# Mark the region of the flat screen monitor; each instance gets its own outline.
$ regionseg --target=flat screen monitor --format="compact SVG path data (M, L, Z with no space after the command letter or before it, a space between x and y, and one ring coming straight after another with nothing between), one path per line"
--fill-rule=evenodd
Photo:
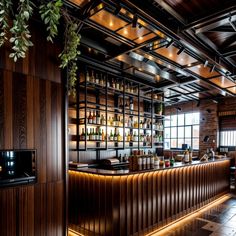
M0 150L0 187L4 187L9 186L23 184L35 183L36 181L36 150Z

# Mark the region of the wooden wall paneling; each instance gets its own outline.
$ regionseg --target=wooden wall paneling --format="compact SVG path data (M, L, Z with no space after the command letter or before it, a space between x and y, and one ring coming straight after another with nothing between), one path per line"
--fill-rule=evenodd
M105 220L106 214L106 206L105 208L106 202L106 197L107 199L106 190L106 178L105 176L101 176L101 178L99 178L99 189L98 194L99 194L98 198L99 202L98 204L99 210L99 216L98 214L99 222L99 233L104 235L106 231L106 218ZM117 192L118 197L120 194L120 190L118 186L115 186ZM118 200L116 204L119 205L120 201ZM88 219L90 218L89 214L87 215ZM119 211L118 207L117 209L116 207L116 211ZM119 217L119 213L118 216L116 217ZM117 182L118 184L118 181Z
M112 193L112 202L113 208L112 206L113 215L112 220L113 218L112 231L112 235L120 235L120 229L119 225L120 221L120 210L119 206L120 202L120 187L120 177L118 176L114 176L112 182L113 182ZM113 223L116 222L118 223Z
M38 154L38 158L39 168L38 167L39 177L40 183L45 183L47 180L47 132L46 105L46 81L44 80L37 80L37 84L35 84L35 93L36 93L35 97L35 114L36 116L35 119L37 131L35 134L35 139L37 140L36 145L37 150ZM39 112L39 118L37 115L38 113L37 114L36 112ZM40 109L37 108L39 107Z
M111 211L112 207L112 189L113 183L112 181L113 177L111 176L107 176L105 182L106 180L106 195L109 195L106 198L106 234L104 235L109 236L110 236L111 228L113 224L113 218L112 220L113 212Z
M142 195L143 187L143 175L139 174L141 175L138 175L138 187L137 185L138 193L138 207L137 214L138 218L137 227L138 230L136 231L140 232L142 230L143 220L143 207L142 209L143 201Z
M17 225L17 218L18 214L17 209L17 192L16 188L10 188L12 189L7 188L9 189L0 189L0 204L1 208L0 217L0 234L6 236L14 236L16 235L18 231Z
M18 73L13 73L13 78L12 82L13 82L12 88L13 102L13 143L14 149L26 149L27 147L27 142L26 138L27 134L27 115L26 86L26 76L22 74Z
M0 136L0 149L3 149L4 147L4 138L5 134L4 125L4 112L5 114L4 110L5 106L4 105L4 77L3 72L4 71L0 70L0 131L1 129Z
M34 213L35 215L34 208L34 186L25 186L27 187L22 187L16 190L19 190L19 199L18 203L19 209L19 213L18 217L19 223L19 235L24 236L30 236L34 235Z
M64 100L61 86L60 85L55 83L57 92L56 105L56 112L57 110L56 117L56 125L57 123L56 130L56 134L57 140L56 144L57 152L56 150L57 156L56 155L57 163L57 180L62 180L66 174L65 171L65 166L68 165L63 157L65 154L65 146L61 139L59 139L59 137L63 137L65 136L64 132L65 128L63 123L64 123L63 113L64 111L64 105L62 108L62 101Z
M142 206L142 216L141 214L142 218L142 229L146 229L147 225L147 217L148 211L147 206L148 198L147 194L148 180L148 173L146 173L140 176L142 176L142 190L141 188L142 196L142 202L140 202Z
M166 213L167 223L171 222L170 221L171 215L171 192L170 194L171 188L171 180L170 176L173 174L172 171L173 170L168 170L166 173Z
M133 203L131 208L132 210L131 217L132 215L132 224L131 233L133 234L138 231L138 227L139 217L138 218L139 210L139 199L138 190L139 176L137 175L133 175L132 178L132 195Z
M27 76L27 82L26 80L27 86L26 91L27 105L27 109L26 107L27 113L26 112L27 118L26 116L27 123L27 136L26 134L27 142L27 148L32 149L36 148L35 147L34 142L34 105L34 80L32 76Z
M46 236L47 234L47 198L46 194L47 188L46 184L37 184L35 187L35 192L34 197L35 195L34 204L34 209L36 214L34 215L35 229L34 235L37 236Z
M162 205L163 207L162 202L162 196L161 198L162 194L162 175L163 171L159 171L158 174L157 183L158 181L157 188L158 204L157 212L158 218L157 216L158 227L161 227L162 225Z
M52 147L54 143L52 142L54 142L52 134L52 108L51 87L51 83L48 81L47 80L45 85L46 93L46 105L45 109L46 113L46 141L47 139L46 146L46 154L48 158L46 160L47 178L47 182L50 182L54 180L53 178L55 170L55 168L53 168L53 163L54 155Z
M127 229L127 178L123 177L121 177L120 180L120 206L119 210L120 214L119 213L120 220L119 218L120 225L124 226L122 227L120 227L120 235L126 235Z
M148 200L147 209L147 224L148 232L152 231L153 219L153 187L152 182L154 173L152 172L148 173L147 174L147 180L148 178L147 187L147 202Z
M126 218L127 222L125 235L130 235L132 231L133 225L133 224L132 207L131 207L134 200L132 192L133 186L132 187L132 182L133 176L131 175L132 176L127 176L126 191L127 191L126 214L127 217Z
M157 227L157 211L156 213L157 205L157 193L156 195L157 189L157 173L154 172L153 174L152 181L152 224L154 228Z

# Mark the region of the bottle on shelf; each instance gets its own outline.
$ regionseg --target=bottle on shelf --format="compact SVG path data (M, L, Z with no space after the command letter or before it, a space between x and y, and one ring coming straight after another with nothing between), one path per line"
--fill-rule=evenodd
M86 139L88 142L90 138L89 134L88 129L87 127L86 135L87 133L86 137L87 135Z
M98 84L99 84L99 75L97 73L95 76L95 83Z
M101 117L101 121L100 121L102 125L106 125L106 121L104 115L102 113Z
M93 132L92 128L90 128L89 139L91 142L93 139Z
M134 122L134 128L138 128L138 121L136 119Z
M129 108L128 100L126 100L125 105L125 110L128 110Z
M119 112L123 112L123 99L121 98L119 98Z
M88 123L91 124L93 123L93 118L91 110L88 117Z
M122 140L122 135L121 137L120 133L118 129L117 140L119 142L123 141Z
M134 99L130 98L130 102L129 106L131 114L132 114L132 113L134 109L134 105L133 100Z
M86 75L86 81L89 82L90 80L89 72L87 70Z
M82 128L82 133L81 131L80 139L81 141L85 141L85 135L84 128Z
M92 71L91 74L90 82L95 83L96 82L94 74L94 71Z
M117 129L115 127L114 136L114 141L118 141Z
M131 140L131 136L129 131L127 137L127 142L130 142Z
M103 128L102 130L101 137L101 141L105 141L105 134Z
M96 124L96 115L95 111L93 111L92 122L94 124Z
M111 129L109 139L110 141L114 141L114 138L112 130Z
M100 125L101 123L101 121L100 112L97 112L96 121L96 123Z
M136 131L134 131L133 140L134 142L138 142L138 134L137 136Z

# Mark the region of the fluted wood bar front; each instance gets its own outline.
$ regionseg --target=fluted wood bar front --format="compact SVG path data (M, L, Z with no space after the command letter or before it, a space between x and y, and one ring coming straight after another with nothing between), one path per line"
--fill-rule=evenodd
M91 173L95 170L86 169L79 171L69 170L69 227L74 230L86 235L101 235L114 236L118 235L122 236L129 235L144 235L165 225L203 206L211 201L216 199L229 191L229 172L230 160L226 159L211 162L188 165L182 165L178 167L165 169L147 170L141 173L137 172L118 173L114 171L104 171L99 174Z

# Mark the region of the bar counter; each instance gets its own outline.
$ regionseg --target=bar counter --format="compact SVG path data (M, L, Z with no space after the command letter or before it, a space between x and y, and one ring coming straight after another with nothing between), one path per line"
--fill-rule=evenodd
M190 213L216 199L229 191L229 175L230 159L224 158L225 159L214 160L206 162L195 162L188 164L176 163L173 167L163 168L157 168L139 171L119 170L103 170L91 168L85 168L69 171L69 227L72 229L85 235L118 235L122 236L129 235L144 235L160 228L185 215Z

